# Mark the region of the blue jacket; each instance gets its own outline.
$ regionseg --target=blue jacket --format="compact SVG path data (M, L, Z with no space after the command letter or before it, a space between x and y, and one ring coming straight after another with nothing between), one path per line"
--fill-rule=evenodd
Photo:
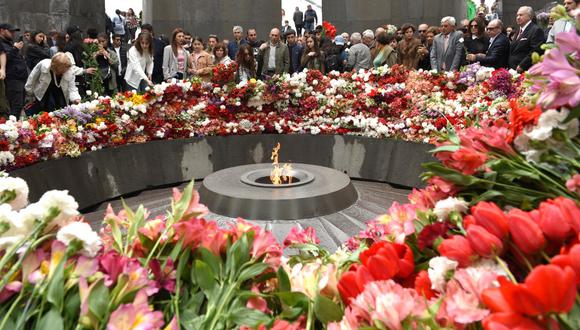
M290 66L289 73L291 74L302 71L301 64L302 63L300 63L303 51L303 47L299 44L295 44L293 47L288 46L290 53Z
M246 44L247 44L247 40L245 39L241 39L239 43L235 40L231 40L228 44L228 56L231 58L229 59L235 60L238 51L239 45Z

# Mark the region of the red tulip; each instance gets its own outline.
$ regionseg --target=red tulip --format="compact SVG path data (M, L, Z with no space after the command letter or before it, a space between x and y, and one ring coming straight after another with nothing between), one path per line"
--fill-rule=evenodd
M467 231L467 238L469 242L472 249L479 255L486 258L490 258L497 255L501 254L503 250L503 244L499 238L489 232L484 228L478 225L471 225Z
M360 256L361 263L366 266L376 281L377 280L387 280L397 276L403 279L413 273L414 269L414 262L412 250L406 245L383 241L375 243L368 249L362 252Z
M470 265L472 261L477 258L475 253L471 247L468 240L464 236L455 235L450 238L446 239L438 246L438 250L441 255L458 262L460 267L466 267Z
M509 223L509 229L512 239L517 247L524 253L529 255L534 254L542 250L546 242L541 229L528 213L518 209L511 209L507 216Z
M425 299L429 300L434 297L436 296L436 292L431 288L432 284L429 278L428 273L426 270L421 270L417 275L415 279L414 286L414 287L418 294L425 297Z
M485 318L482 322L482 324L485 330L544 330L544 328L532 320L521 315L516 313L494 313Z
M571 267L567 267L563 269L555 265L543 265L535 267L525 280L525 285L539 303L542 305L543 309L540 314L557 313L567 313L573 308L577 294L576 285L576 275ZM519 304L523 303L520 300Z
M539 225L544 234L550 239L557 241L562 241L569 237L572 233L572 228L570 223L566 219L563 210L555 204L543 202L539 207Z
M575 232L576 233L580 233L580 208L577 203L570 199L562 197L559 197L553 200L549 200L548 203L554 204L560 208L565 221L568 222Z
M366 284L375 280L373 278L368 269L363 265L357 264L353 264L348 271L343 274L340 279L338 285L338 289L341 297L343 301L346 305L350 305L352 299L354 299L363 291Z
M489 202L481 202L471 208L472 214L475 219L476 224L486 229L490 233L502 240L508 235L509 231L508 221L504 213L496 204Z
M580 286L580 244L576 244L567 252L556 256L551 259L551 264L557 265L563 269L567 267L571 267L574 271L576 275L576 282L577 286Z
M509 313L516 312L509 303L504 297L500 288L490 288L482 292L481 297L485 305L489 308L492 313Z

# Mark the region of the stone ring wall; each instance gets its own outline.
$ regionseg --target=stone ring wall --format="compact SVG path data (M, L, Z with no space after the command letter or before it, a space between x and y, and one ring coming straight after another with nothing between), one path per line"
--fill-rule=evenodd
M105 149L83 154L78 158L65 158L43 162L12 171L12 175L26 179L30 188L30 201L36 201L48 189L66 189L75 197L81 209L99 204L110 199L151 188L176 184L194 179L199 180L216 171L233 166L270 162L271 149L280 141L281 145L280 162L303 163L330 167L345 173L352 178L379 181L409 187L418 187L423 185L418 177L422 171L421 164L435 159L427 152L434 147L428 144L423 144L391 139L379 139L351 136L327 135L242 135L225 137L211 136L180 140L164 140Z

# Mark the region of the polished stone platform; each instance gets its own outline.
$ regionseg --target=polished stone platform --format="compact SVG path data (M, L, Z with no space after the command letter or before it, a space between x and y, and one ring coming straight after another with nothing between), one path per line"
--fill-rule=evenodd
M302 228L313 227L316 231L322 245L332 252L349 238L365 228L365 223L375 218L379 215L385 214L393 202L405 203L410 190L403 188L398 188L384 183L367 181L353 180L352 182L359 196L353 205L341 211L329 215L293 220L248 220L272 231L280 243L295 225ZM132 196L127 196L124 200L130 207L135 208L142 204L150 213L150 218L165 214L170 206L172 187L166 187L158 189L148 190ZM99 227L105 213L106 208L109 202L116 212L122 209L122 203L120 199L116 199L104 203L85 213L85 217L95 228ZM225 227L234 222L235 218L217 215L213 212L206 216L206 220L215 220L220 226ZM194 188L199 189L202 181L198 181ZM186 183L176 186L182 190Z

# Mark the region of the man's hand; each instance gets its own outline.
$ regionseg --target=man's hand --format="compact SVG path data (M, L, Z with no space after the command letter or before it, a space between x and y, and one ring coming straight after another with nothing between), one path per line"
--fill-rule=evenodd
M0 80L4 80L5 78L5 69L3 68L1 69L0 70Z
M88 68L84 70L86 71L85 72L90 75L92 75L96 72L96 68Z
M258 48L262 51L264 50L268 47L267 43L262 43L264 44L260 45L260 48Z
M472 62L476 60L476 55L474 54L467 54L466 58L467 60Z

